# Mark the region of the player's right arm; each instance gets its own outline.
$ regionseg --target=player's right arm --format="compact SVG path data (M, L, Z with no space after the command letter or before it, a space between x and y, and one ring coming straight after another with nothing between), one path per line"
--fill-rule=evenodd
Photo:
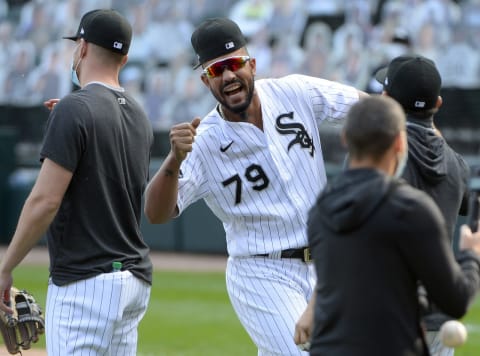
M178 187L178 181L180 170L180 165L186 157L188 153L192 151L192 147L196 133L196 129L200 123L200 119L196 118L190 123L183 123L173 126L170 132L170 137L171 149L168 155L157 172L146 187L144 212L149 222L155 224L159 224L167 222L174 217L178 215L177 201Z

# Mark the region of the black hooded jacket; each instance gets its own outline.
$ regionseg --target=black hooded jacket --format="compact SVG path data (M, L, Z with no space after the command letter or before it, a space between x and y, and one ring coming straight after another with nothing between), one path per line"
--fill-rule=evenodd
M427 193L435 202L443 214L450 242L453 241L455 227L458 215L468 215L468 189L469 167L462 157L452 149L442 137L437 134L433 128L433 119L417 119L408 115L407 120L408 150L408 159L406 168L403 175L404 179L413 186ZM446 320L452 319L439 312L435 306L431 304L426 312L424 319L427 330L437 331Z
M343 356L408 355L427 355L428 351L425 345L420 324L421 316L418 304L417 289L418 280L422 281L431 297L444 311L457 318L463 316L480 285L480 260L472 251L462 251L459 256L463 271L455 261L440 211L428 195L398 180L394 180L373 169L356 169L346 171L335 178L323 191L309 213L308 236L318 278L314 328L312 340L311 355Z
M469 167L463 158L451 148L443 138L437 134L433 128L433 119L417 119L408 115L407 120L408 152L408 159L406 168L402 177L413 186L425 192L431 196L443 214L450 240L452 241L458 215L467 215L468 209L468 189Z

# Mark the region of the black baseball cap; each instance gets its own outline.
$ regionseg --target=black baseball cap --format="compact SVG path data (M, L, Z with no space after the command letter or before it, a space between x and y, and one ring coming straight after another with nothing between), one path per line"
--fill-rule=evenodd
M423 56L415 55L417 56L400 56L393 59L388 66L377 71L375 75L376 80L382 84L387 94L399 102L406 111L422 111L431 109L435 107L441 88L441 77L433 61Z
M198 63L194 68L198 67L202 64L212 59L237 50L240 48L245 46L247 42L238 25L233 21L227 18L210 18L205 20L196 28L191 37L191 44L198 58Z
M97 45L123 55L127 54L130 46L132 35L132 28L129 22L117 11L109 9L97 9L84 14L80 22L76 35L62 38L76 41L80 38L84 38L86 42L90 42Z

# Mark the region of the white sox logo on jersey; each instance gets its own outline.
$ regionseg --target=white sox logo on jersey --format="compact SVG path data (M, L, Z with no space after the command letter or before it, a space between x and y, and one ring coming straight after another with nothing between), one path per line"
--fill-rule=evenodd
M294 112L290 112L281 115L277 117L276 122L276 129L279 133L283 135L287 135L294 134L295 138L290 142L288 146L288 151L294 144L299 144L301 147L309 150L309 154L313 157L314 155L315 149L312 138L310 137L303 124L297 122L289 123L282 122L282 118L288 118L293 120Z

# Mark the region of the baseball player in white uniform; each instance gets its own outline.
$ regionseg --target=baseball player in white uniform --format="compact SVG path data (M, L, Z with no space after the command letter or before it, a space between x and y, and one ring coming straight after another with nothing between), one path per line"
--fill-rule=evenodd
M246 41L237 25L227 18L206 19L194 32L191 40L203 69L201 78L219 103L205 118L174 126L170 131L171 151L146 189L145 214L152 223L163 223L178 215L197 200L203 199L216 216L222 221L225 229L229 256L226 274L227 290L233 306L242 324L258 348L258 355L298 355L307 354L298 348L293 339L295 324L305 309L314 291L316 277L307 246L306 225L307 213L326 182L326 178L318 127L320 121L342 119L351 105L358 100L360 93L354 88L322 79L299 75L292 75L278 79L265 79L254 81L255 59L250 57L245 46Z
M116 11L107 9L95 9L83 15L75 35L63 38L76 42L72 57L72 81L81 87L60 100L52 99L46 106L52 108L45 132L40 157L42 162L38 177L24 205L12 240L0 263L0 295L9 290L13 282L12 272L43 235L46 235L50 261L50 273L45 316L47 354L51 356L135 355L137 351L137 328L146 311L151 291L152 271L148 245L144 241L140 228L143 190L147 186L151 145L153 141L152 127L145 112L132 96L121 87L118 78L119 72L127 61L132 35L132 27L126 18ZM11 313L0 297L0 310Z

